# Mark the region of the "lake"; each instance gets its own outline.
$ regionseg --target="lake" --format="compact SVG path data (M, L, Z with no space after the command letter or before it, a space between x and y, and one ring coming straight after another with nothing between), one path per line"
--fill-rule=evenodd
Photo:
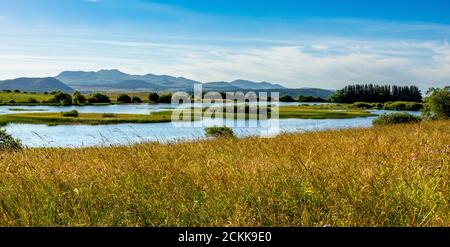
M65 125L55 126L28 124L10 124L4 127L8 133L21 140L27 147L86 147L95 146L126 145L131 143L148 142L160 142L164 143L176 141L205 139L204 131L205 127L217 125L217 119L205 119L198 123L202 127L174 127L172 123L136 124L102 125L95 126L83 125L75 125L69 126ZM279 132L271 133L269 127L272 120L257 121L253 120L239 120L229 125L239 137L252 136L269 136L273 134L347 128L362 128L372 126L373 117L366 118L312 120L308 119L279 119ZM137 105L74 106L63 107L49 106L24 106L18 107L0 106L0 114L7 114L18 113L8 109L17 108L30 110L21 112L33 112L33 110L46 110L46 112L58 112L72 110L77 110L83 113L107 113L148 114L152 112L173 109L173 105L167 104L150 105L146 103ZM380 115L391 111L371 111ZM298 105L298 103L280 103L280 105ZM417 112L409 112L416 115L420 114ZM233 126L246 126L237 128Z

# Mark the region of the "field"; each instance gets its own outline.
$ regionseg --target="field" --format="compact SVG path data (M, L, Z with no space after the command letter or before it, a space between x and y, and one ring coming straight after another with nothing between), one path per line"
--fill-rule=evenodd
M0 92L0 103L7 103L11 101L13 101L17 103L28 103L28 100L31 98L35 99L40 102L45 101L43 100L48 100L54 96L50 95L30 93L16 93L12 92L10 93L4 92Z
M318 226L450 226L450 121L438 121L419 124L285 135L269 139L250 138L240 139L216 139L185 143L161 144L151 143L125 147L115 147L72 149L26 149L17 153L6 152L0 153L0 226Z

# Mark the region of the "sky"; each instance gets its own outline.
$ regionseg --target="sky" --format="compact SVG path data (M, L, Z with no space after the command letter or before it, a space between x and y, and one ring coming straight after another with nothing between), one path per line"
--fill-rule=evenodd
M0 79L54 76L65 70L97 71L103 69L116 69L133 74L165 74L185 77L203 82L243 79L278 83L291 88L310 87L337 89L351 83L371 83L409 85L414 84L425 90L429 87L442 87L450 84L450 1L434 0L361 1L339 0L294 1L282 0L160 0L0 0Z

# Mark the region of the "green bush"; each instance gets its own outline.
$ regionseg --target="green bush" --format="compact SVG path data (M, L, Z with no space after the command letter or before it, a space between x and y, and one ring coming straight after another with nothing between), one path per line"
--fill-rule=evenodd
M3 151L17 151L23 149L23 148L22 144L20 140L14 138L3 129L0 129L0 150Z
M405 111L418 111L422 109L423 109L423 104L415 102L410 102L399 101L395 102L386 102L384 105L384 109L386 110Z
M73 100L74 104L78 105L83 104L85 104L87 101L86 97L79 92L78 91L73 94Z
M88 98L88 103L93 104L110 103L111 103L111 101L109 97L103 94L97 93Z
M48 103L52 103L64 105L72 105L72 96L68 94L61 92L52 92L53 98L52 98L46 102Z
M158 94L153 92L154 93L150 93L149 96L149 102L152 103L158 103L159 101L159 96Z
M413 123L417 123L421 121L421 118L407 113L394 113L390 114L384 114L373 120L373 124L376 125L389 125L398 124Z
M431 119L450 119L450 86L442 89L437 89L433 88L429 90L428 95L425 99L424 109L422 113L424 118Z
M30 103L34 104L39 103L36 99L32 98L30 98L26 100L26 103Z
M279 98L280 103L281 102L296 102L296 100L292 97L288 95L286 95Z
M116 117L116 115L112 113L103 113L102 116L104 118L112 118Z
M127 103L131 103L132 101L131 97L128 95L126 94L122 94L118 96L117 100L118 102Z
M159 101L157 102L161 103L165 103L168 104L172 103L172 94L164 94L160 96L159 97Z
M61 115L64 117L77 117L79 116L79 112L76 110L70 110L72 111L62 112L61 111Z
M213 127L209 127L205 129L205 133L207 137L234 137L234 133L232 129L227 127L219 127L215 126Z
M134 103L142 103L142 102L141 98L137 97L138 96L133 96L131 100L133 104Z

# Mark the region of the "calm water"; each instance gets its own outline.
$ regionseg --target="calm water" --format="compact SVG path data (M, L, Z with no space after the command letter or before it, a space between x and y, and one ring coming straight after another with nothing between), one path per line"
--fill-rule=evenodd
M176 108L170 104L124 104L122 105L106 105L94 106L90 105L86 106L0 106L0 114L12 114L44 112L60 112L65 111L76 110L81 113L105 113L128 114L148 114L154 112L168 110ZM299 103L293 103L279 102L278 105L286 106L293 105L299 105ZM181 107L196 107L201 106L198 104L185 104ZM204 107L209 107L215 104L203 104ZM308 103L311 104L324 104L322 103ZM17 111L18 108L21 111ZM304 104L309 104L307 103L301 103ZM224 105L231 104L229 103Z
M138 124L105 125L93 126L78 125L72 126L55 126L24 124L11 124L5 127L8 133L21 140L27 147L78 147L118 145L124 145L132 143L154 141L165 142L200 139L204 138L204 128L209 126L220 125L220 120L207 119L196 123L199 127L186 126L182 127L174 127L172 123ZM272 120L258 121L237 121L228 124L239 137L250 136L268 136L285 132L299 132L332 129L350 128L371 127L373 118L369 118L341 119L313 120L295 119L285 119L279 120L280 132L272 131L269 127ZM154 105L142 104L140 105L121 105L70 107L56 107L46 106L26 107L13 107L26 109L45 109L50 112L57 112L75 109L80 112L91 113L119 113L142 114L174 108L170 105ZM8 109L12 107L0 106L0 114L19 113ZM378 115L388 111L372 111ZM284 105L296 105L297 103L280 103ZM417 115L419 112L411 112ZM235 126L245 126L238 128Z

